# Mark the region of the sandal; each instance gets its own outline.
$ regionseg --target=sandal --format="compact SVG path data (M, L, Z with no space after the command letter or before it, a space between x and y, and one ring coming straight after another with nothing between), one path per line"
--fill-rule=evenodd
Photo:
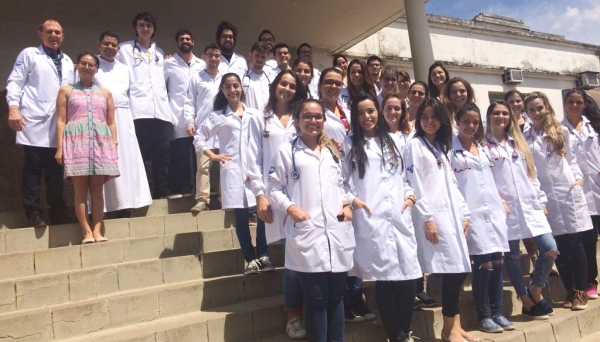
M88 244L96 242L96 241L93 237L91 238L87 238L82 240L82 244Z
M97 243L102 242L106 242L109 240L105 237L98 237L100 238L95 238L95 242Z

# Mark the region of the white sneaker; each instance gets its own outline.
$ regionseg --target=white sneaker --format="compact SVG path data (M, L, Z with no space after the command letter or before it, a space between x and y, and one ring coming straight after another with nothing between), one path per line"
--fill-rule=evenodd
M206 203L202 201L198 201L195 206L190 209L191 212L194 213L199 213L203 211L207 211L208 209L208 207Z
M286 333L289 338L294 340L298 340L305 339L306 337L306 332L305 327L301 318L302 317L297 317L287 322L286 329Z
M259 264L257 259L254 259L248 263L244 273L246 275L254 274L258 274L260 271Z

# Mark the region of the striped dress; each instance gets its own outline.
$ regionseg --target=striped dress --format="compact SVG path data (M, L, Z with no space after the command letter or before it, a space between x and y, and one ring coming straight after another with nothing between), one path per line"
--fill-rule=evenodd
M84 88L79 81L73 87L67 99L67 122L65 128L63 140L63 152L64 174L65 179L76 176L106 175L106 180L119 176L117 150L106 121L107 113L107 101L105 95L99 87L93 84L91 88Z

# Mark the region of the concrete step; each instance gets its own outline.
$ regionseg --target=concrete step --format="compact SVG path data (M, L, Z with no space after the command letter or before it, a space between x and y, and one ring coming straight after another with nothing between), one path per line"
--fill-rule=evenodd
M0 341L55 341L81 336L105 329L130 326L163 318L197 312L229 312L222 308L228 304L252 316L252 308L263 307L257 304L253 307L243 302L255 300L259 303L270 297L280 296L282 288L281 281L282 269L272 272L248 276L239 275L209 279L202 279L150 287L139 290L132 290L73 303L50 305L22 311L0 314ZM283 316L283 309L279 306L279 314ZM270 323L270 319L265 319L265 323ZM278 326L282 323L279 319ZM224 318L226 314L219 317Z

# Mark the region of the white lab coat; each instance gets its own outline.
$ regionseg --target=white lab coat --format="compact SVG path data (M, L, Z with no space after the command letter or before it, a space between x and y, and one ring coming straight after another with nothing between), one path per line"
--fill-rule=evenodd
M526 161L522 153L515 150L513 137L508 136L507 143L501 145L492 135L487 135L486 138L488 142L484 149L493 164L491 169L501 198L505 200L511 212L507 217L506 221L508 229L507 236L509 241L534 237L552 232L541 206L546 204L547 200L546 195L540 188L538 179L532 180L528 177ZM517 158L512 158L515 151Z
M265 72L269 74L269 76L273 75L273 79L281 70L278 67L276 59L268 59L263 67L263 72Z
M245 111L242 118L238 117L228 105L227 110L221 110L211 113L203 125L196 133L194 140L195 150L200 153L212 148L209 142L211 138L217 137L219 141L220 154L229 154L232 159L221 164L220 173L222 210L254 207L257 203L251 191L247 173L248 164L249 123L252 116L260 115L257 111L244 106Z
M414 189L417 200L413 214L413 219L418 246L419 262L424 273L462 273L471 271L468 249L465 236L462 227L463 218L469 218L470 212L458 188L456 179L446 157L433 146L420 137L410 140L405 149L406 176L410 185ZM433 244L425 238L424 224L429 221L435 221L439 234L439 244ZM442 162L439 167L436 162L436 156ZM434 151L435 155L431 152L430 148Z
M318 86L319 82L321 74L321 73L318 69L314 68L313 69L313 77L308 85L308 87L311 93L319 95ZM318 99L318 95L316 98Z
M407 196L414 193L406 180L400 154L397 164L391 164L391 151L385 150L386 158L385 165L382 165L382 153L379 138L367 137L364 146L368 162L365 166L365 173L363 179L359 178L358 169L351 170L351 164L350 152L352 145L351 137L347 137L343 143L342 148L344 159L342 166L349 203L356 197L366 202L373 211L369 216L364 209L355 209L353 213L353 224L356 242L356 248L354 254L354 267L351 272L363 279L374 280L397 281L421 278L422 274L417 254L417 242L411 216L412 208L407 207L404 213L399 212ZM400 153L401 153L400 141L395 135L390 134Z
M193 125L197 130L201 128L206 119L213 111L213 107L215 96L217 95L222 76L220 71L214 78L205 71L207 70L202 70L192 75L184 103L184 116L186 125Z
M583 175L577 163L575 156L570 148L569 133L567 127L561 126L563 135L565 139L565 156L559 156L555 151L549 139L545 133L538 135L532 125L523 132L532 151L534 161L541 190L545 192L548 200L546 205L548 212L547 218L554 236L585 231L593 228L583 189L579 186L570 186L576 179L583 179Z
M117 61L109 62L99 57L100 64L94 80L98 86L108 89L112 94L115 105L115 120L117 128L118 142L118 167L121 175L106 182L104 186L104 211L107 212L131 208L138 208L150 205L152 200L143 161L137 139L132 115L129 106L130 70L123 64Z
M326 108L325 109L325 115L326 119L324 124L324 128L328 135L330 139L335 139L341 144L349 133L346 129L341 119L336 116L335 113ZM349 127L351 127L350 115L349 111L344 110L345 117L348 122Z
M490 160L481 146L478 144L478 157L463 149L458 137L454 137L450 160L458 183L458 187L464 198L471 212L469 229L467 237L467 243L470 255L481 255L499 252L509 252L509 248L507 234L508 228L506 224L506 212L503 206L491 171Z
M259 75L250 70L242 77L242 84L244 92L246 96L246 100L245 104L250 108L256 109L262 113L264 111L269 99L269 88L272 80L270 76L265 72Z
M74 84L74 69L73 62L66 54L62 53L62 79L58 79L58 73L53 61L45 52L42 45L35 47L29 47L20 52L7 81L7 93L6 98L9 106L18 106L23 117L24 125L21 131L16 133L16 143L22 145L57 148L56 135L56 101L60 86Z
M348 109L348 113L350 109L349 100L350 102L350 93L348 88L346 87L344 87L341 91L339 96L338 98L338 102L344 109Z
M131 109L134 119L157 119L168 122L172 122L172 111L169 105L164 74L164 54L163 50L157 47L156 43L152 42L151 47L147 50L134 40L121 43L119 52L116 57L118 61L126 65L131 71L131 82L130 93Z
M575 154L577 162L581 170L583 176L584 184L583 188L590 215L600 215L600 144L597 133L592 126L589 120L584 115L581 130L577 131L564 117L562 124L569 129L569 150Z
M292 149L292 143L286 143L280 147L273 159L274 169L269 172L269 183L267 191L275 209L286 215L288 206L294 204L309 215L310 219L297 223L290 218L286 218L284 228L286 237L285 260L285 268L301 272L347 272L352 268L355 243L352 222L338 222L337 215L342 209L343 203L346 199L344 191L340 165L335 162L329 149L324 147L321 150L320 158L302 142L299 138ZM296 169L301 176L297 179L292 179L292 155L294 155Z
M270 113L266 116L262 115L257 115L252 117L249 124L250 134L250 140L248 150L248 172L250 179L252 191L255 197L262 195L266 195L266 187L268 184L268 174L273 166L273 157L277 152L278 148L284 144L293 140L297 135L295 126L291 117L285 128L275 114ZM273 223L265 223L266 242L270 244L281 240L285 238L285 233L283 229L285 215L277 210L272 205ZM268 138L263 135L264 131L269 133ZM267 197L270 203L273 200Z
M192 75L205 69L205 62L193 55L189 67L179 54L175 53L171 58L165 60L164 69L164 74L170 107L172 111L173 139L189 137L186 131L187 126L185 121L183 108Z
M236 73L241 79L248 69L247 63L244 57L240 54L234 52L231 58L231 62L226 59L226 58L223 54L219 66L219 72L223 75L230 73Z

